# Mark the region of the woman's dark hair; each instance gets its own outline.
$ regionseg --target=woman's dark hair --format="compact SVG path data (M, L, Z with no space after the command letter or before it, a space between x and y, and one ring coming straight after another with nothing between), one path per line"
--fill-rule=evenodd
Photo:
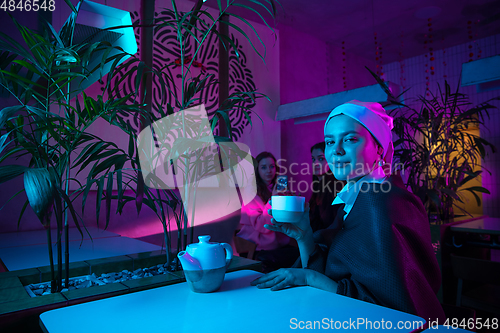
M342 189L346 182L342 181L336 179L331 170L328 170L321 178L313 174L313 179L312 188L313 192L309 202L310 210L309 215L311 227L314 232L318 230L328 228L335 219L337 212L337 208L333 208L332 203L336 196ZM320 149L325 154L325 142L320 142L311 147L311 155L314 149Z
M256 179L257 191L257 195L263 200L264 204L268 202L271 197L272 193L268 188L266 183L264 181L260 176L258 168L260 161L266 158L272 158L276 165L276 159L272 153L268 152L260 152L254 160L254 168ZM276 183L277 173L272 181L272 185Z
M312 188L313 192L312 197L315 199L321 199L323 192L325 186L321 186L319 181L319 177L313 174L312 178L313 182L312 183ZM311 147L311 155L313 151L313 150L317 149L321 150L324 155L326 145L324 141L317 143ZM329 168L325 175L330 176L326 178L330 178L333 174L330 170Z
M319 149L324 153L326 146L325 142L323 141L321 142L320 142L316 144L311 147L311 153L314 151L312 150Z
M333 175L332 171L329 168L321 180L321 182L319 177L315 175L312 176L312 195L310 201L310 205L319 204L323 199L325 192L326 191L330 190L331 193L338 193L342 188L344 183L337 180ZM311 147L311 155L314 149L320 149L324 154L326 145L324 141L316 144Z

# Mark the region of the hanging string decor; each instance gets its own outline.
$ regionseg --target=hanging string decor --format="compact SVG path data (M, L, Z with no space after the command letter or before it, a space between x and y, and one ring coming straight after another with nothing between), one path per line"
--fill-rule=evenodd
M473 32L472 21L468 20L468 37L470 41L470 43L468 47L469 51L469 57L468 62L470 62L474 60L474 52L476 53L476 57L478 60L481 56L482 51L479 44L478 44L476 39L478 35L476 31L475 35ZM479 20L478 20L474 22L474 30L477 31L477 24L481 21Z
M384 81L385 81L383 69L382 56L382 45L379 41L378 53L379 63L380 72L380 76L383 82Z
M468 45L469 53L469 57L468 62L474 61L473 60L473 55L474 57L473 48L473 40L472 25L472 21L470 20L467 22L468 24L467 28L468 32L468 39L470 40L470 44Z
M404 76L404 65L405 67L403 54L404 46L404 33L402 30L401 35L401 39L399 56L400 72L400 86L404 87L403 88L404 91L406 82L405 84L406 79Z
M445 55L446 51L444 47L442 47L443 51L443 56L442 54L443 60L443 78L446 80L447 79L446 68L447 65ZM441 41L444 45L444 36Z
M378 49L377 34L378 33L374 32L374 36L375 54L376 72L376 74L380 76L380 71L378 63Z
M425 56L425 79L426 89L425 89L427 96L429 95L428 91L430 82L429 84L428 66L429 68L428 59L428 55L427 53L423 56ZM423 35L426 39L424 42L424 49L427 49L427 45L428 41L427 42L427 35Z
M342 49L343 73L343 85L345 91L347 89L346 72L346 58L345 45L345 41L342 41Z
M372 21L372 25L374 37L375 54L376 74L382 79L380 80L385 81L383 77L384 73L382 71L382 49L381 44L377 39L377 33L375 30L375 11L374 0L372 0L371 3L372 7L371 9Z
M380 78L381 76L382 81L384 81L382 69L383 69L382 64L382 50L381 45L377 40L377 32L374 32L374 37L375 53L376 73Z
M481 58L481 55L482 51L480 46L477 42L476 40L475 42L478 49L477 54L477 59ZM475 35L477 41L477 35L478 37L477 30L477 24L481 23L480 22L479 18L476 22L474 22L476 26L476 33Z
M430 75L434 75L435 74L434 69L435 71L434 62L435 58L434 55L432 42L433 44L432 25L432 18L428 18L428 34L423 36L427 37L426 38L424 42L424 47L425 49L429 48L429 54L425 54L425 58L427 58L426 65L425 63L426 85L426 96L430 96L429 90L430 86Z

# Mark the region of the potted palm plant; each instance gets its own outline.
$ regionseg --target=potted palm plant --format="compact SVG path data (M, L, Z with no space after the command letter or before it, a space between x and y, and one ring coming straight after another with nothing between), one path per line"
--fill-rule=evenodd
M103 60L101 66L109 62L113 64L104 84L103 93L93 98L82 91L74 90L72 83L87 77L101 68L90 68L88 60L94 53L109 54L110 45L106 42L73 44L74 21L69 20L58 34L49 23L46 31L39 33L29 30L13 20L23 37L25 47L3 33L0 37L0 85L16 98L17 104L0 110L0 183L24 174L24 187L18 194L25 191L28 197L19 218L30 204L47 231L54 291L62 289L62 257L61 240L64 230L68 230L67 216L71 215L76 226L80 229L81 218L74 208L74 201L80 199L84 209L90 190L97 189L96 218L98 222L102 201L106 211L106 225L110 218L112 200L118 200L117 213L122 213L124 205L130 202L136 203L138 212L145 205L156 213L164 228L168 264L175 261L170 253L169 222L173 217L178 229L178 251L193 241L187 239L188 219L185 201L194 207L197 188L162 189L144 186L138 148L134 146L139 133L125 120L130 117L141 119L142 127L181 110L203 103L203 93L218 83L212 74L202 73L193 76L192 66L203 44L207 42L209 36L215 36L223 42L223 46L238 57L239 51L233 40L215 28L221 25L230 26L243 35L253 48L251 38L236 25L223 18L227 15L232 16L255 31L251 24L243 18L228 11L231 6L239 6L256 13L256 9L230 1L225 8L219 2L219 13L214 16L200 7L201 1L191 11L184 12L177 10L176 2L172 1L173 9L168 9L171 19L156 20L155 27L168 26L177 32L177 47L182 64L180 80L170 70L177 63L170 63L161 68L149 67L136 56L122 65L118 65L120 59L130 55L123 52ZM253 91L234 91L220 106L208 123L212 132L218 124L228 130L225 136L213 136L216 143L231 142L231 113L239 109L251 123L248 105L263 95ZM88 128L100 118L110 125L119 127L129 138L128 149L122 149L112 142L103 140ZM147 75L158 80L161 94L160 101L170 100L166 95L171 94L175 97L172 102L159 103L151 110L144 109L144 96L138 96L140 86ZM172 149L177 153L169 159L188 161L190 149L194 144L206 142L206 136L199 135L189 142L179 140ZM55 212L58 234L58 277L55 276L50 235L51 212ZM229 160L228 165L234 164L230 156L247 154L233 145L225 144L232 149L232 154L221 148L216 157ZM214 170L200 159L196 174L185 173L186 177L199 177ZM136 90L124 94L118 83L131 78L135 82ZM70 176L70 170L81 172L88 169L86 180L83 184ZM274 15L275 11L274 1L253 1ZM7 164L15 157L29 155L29 165ZM69 182L76 182L78 188L70 193ZM179 190L186 190L187 196L182 199ZM69 265L69 253L66 248L66 265ZM131 190L135 195L126 195L125 190ZM66 282L70 270L66 266ZM69 0L65 1L77 13ZM193 49L187 45L198 45ZM174 83L173 89L167 82Z
M158 124L170 116L179 115L178 122L172 126L181 129L182 134L176 140L155 132L156 155L167 155L163 162L174 173L174 165L178 165L182 170L181 186L171 187L165 185L163 180L149 172L146 185L142 176L145 165L152 164L151 158L141 164L137 158L132 160L132 166L137 174L131 178L131 183L136 182L131 188L135 195L122 197L123 203L135 202L139 210L143 203L155 212L163 227L165 239L167 262L172 264L172 269L177 269L178 264L170 252L171 245L169 221L173 219L177 230L177 253L193 241L193 225L188 222L193 220L196 201L198 183L191 181L216 172L216 160L226 160L225 164L231 166L238 160L247 158L249 153L232 144L233 130L231 114L236 111L241 112L251 125L250 110L257 98L267 97L253 90L248 91L236 90L229 94L225 100L220 100L217 108L208 122L201 126L204 120L185 117L183 111L207 102L208 91L219 85L215 75L194 66L204 67L197 61L209 42L220 41L219 48L223 48L232 56L239 58L241 51L232 38L223 32L225 27L234 28L263 60L264 56L258 52L251 37L236 24L230 21L228 17L250 28L265 49L265 46L251 23L239 15L231 13L231 8L238 7L255 13L262 18L261 14L254 8L235 1L228 1L224 7L220 1L216 12L203 8L199 0L191 10L183 12L178 9L175 1L172 1L172 8L165 8L152 24L155 30L167 29L176 33L176 41L170 43L171 50L179 58L154 66L146 63L136 56L119 67L118 73L109 90L120 95L122 82L135 82L135 91L140 92L140 77L148 77L158 89L146 93L154 96L158 103L151 103L150 110L146 115L144 124ZM251 1L264 9L274 18L276 12L275 1ZM219 145L216 153L207 151L211 143ZM146 149L138 143L136 158ZM197 125L197 131L193 134L187 133ZM148 96L139 96L143 101ZM218 135L213 135L218 126ZM262 21L272 30L265 20Z
M457 205L457 202L464 203L463 193L470 192L475 198L478 206L482 205L478 193L491 193L482 186L470 186L469 182L479 177L484 169L480 163L489 149L493 154L496 150L492 144L471 129L486 128L489 117L488 111L496 107L487 101L474 106L465 94L459 92L459 85L454 91L445 80L444 87L438 86L438 91L427 96L418 96L416 101L411 101L407 104L398 102L400 96L394 96L388 88L387 84L374 73L370 71L387 94L389 103L386 105L397 106L393 111L395 132L398 138L395 142L395 162L398 170L403 172L406 179L406 186L422 200L428 212L430 221L444 221L454 216L454 209L458 209L467 214L463 208Z
M16 194L26 192L27 200L20 214L19 221L27 206L31 206L47 231L47 238L52 276L52 291L60 291L62 287L62 248L63 230L68 231L68 215L72 216L73 221L82 234L81 219L74 208L73 202L84 193L83 208L87 192L95 185L98 192L96 205L98 218L102 199L106 202L106 218L109 222L113 184L118 182L118 199L122 196L122 173L130 155L114 143L103 140L88 129L99 119L105 120L109 125L121 128L127 135L131 135L132 129L118 117L118 113L139 114L143 112L137 103L130 103L127 96L117 99L112 96L101 95L94 99L88 96L76 86L71 84L76 80L84 79L101 68L91 68L89 61L96 52L109 52L111 46L108 42L84 43L73 44L75 21L71 20L66 23L58 34L48 22L46 30L40 33L29 30L11 18L22 36L25 47L4 33L0 34L0 86L15 97L16 105L3 108L0 112L0 183L24 174L24 188ZM55 277L50 226L52 212L56 213L58 277ZM70 169L90 167L86 183L82 184L70 176ZM13 159L25 155L29 156L29 165L9 164ZM66 284L69 279L69 243L66 238L65 260L66 264ZM123 52L100 62L118 61L128 55ZM78 188L70 194L69 189L70 182L76 182ZM76 14L76 9L67 1Z

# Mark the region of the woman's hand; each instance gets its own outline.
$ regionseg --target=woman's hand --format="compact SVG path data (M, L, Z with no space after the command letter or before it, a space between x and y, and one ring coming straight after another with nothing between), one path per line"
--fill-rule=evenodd
M298 241L302 239L310 233L312 236L312 230L310 226L309 215L309 205L310 204L306 203L305 208L300 221L296 223L283 223L277 222L274 218L270 219L272 224L265 224L264 227L269 230L283 233L288 236L297 240ZM272 216L272 209L268 210L268 214Z
M305 269L297 268L283 268L267 274L251 282L251 286L256 286L261 289L262 288L271 288L272 291L280 290L286 288L286 287L303 286L307 285L307 277L310 271Z
M292 196L296 194L287 188L289 187L287 187L282 190L278 190L277 186L279 185L277 184L275 184L272 191L272 196L284 195L285 196Z
M309 204L306 203L304 211L299 222L297 223L282 223L278 222L273 218L271 218L271 224L264 224L264 228L272 231L284 233L286 235L296 240L299 248L300 256L302 267L307 267L309 258L315 247L312 229L310 225L309 214ZM272 216L272 209L268 209L268 214Z
M335 293L338 288L338 283L327 276L314 270L299 268L283 268L262 276L251 282L251 285L260 288L271 288L272 291L279 290L289 287L300 286L309 286Z

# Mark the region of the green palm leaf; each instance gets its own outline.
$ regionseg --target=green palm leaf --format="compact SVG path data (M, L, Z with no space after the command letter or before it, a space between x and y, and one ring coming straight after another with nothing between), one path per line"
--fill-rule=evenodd
M48 170L44 168L35 169L29 168L24 171L24 186L28 199L30 205L45 228L49 228L50 224L50 219L52 211L53 210L55 189L54 183Z

